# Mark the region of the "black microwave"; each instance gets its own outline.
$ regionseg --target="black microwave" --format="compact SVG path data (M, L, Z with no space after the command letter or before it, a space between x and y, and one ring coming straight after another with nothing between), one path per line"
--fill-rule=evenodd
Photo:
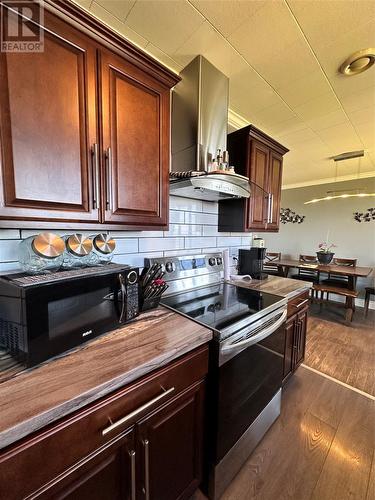
M125 265L108 264L105 266L61 271L44 275L11 274L0 276L0 348L7 351L12 356L27 366L32 366L59 354L101 334L117 328L139 314L139 270Z

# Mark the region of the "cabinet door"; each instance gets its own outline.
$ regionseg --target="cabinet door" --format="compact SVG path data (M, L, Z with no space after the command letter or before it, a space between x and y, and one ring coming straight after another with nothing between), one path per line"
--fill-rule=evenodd
M294 365L294 369L296 368L303 362L305 354L306 336L308 312L308 308L305 308L297 314L296 323L296 330L298 330L295 342Z
M201 482L202 456L202 442L204 385L202 381L186 391L169 403L142 421L138 427L138 439L137 453L139 457L143 456L143 460L139 458L141 483L139 487L141 497L152 500L172 500L189 498Z
M247 229L266 230L268 215L268 197L265 192L268 187L268 178L270 154L270 149L258 141L251 139L250 152L249 178L256 186L253 185L251 195L247 203Z
M134 500L136 493L136 456L134 448L134 430L130 430L107 445L78 463L59 477L51 481L51 488L47 485L38 492L34 493L36 498L55 500L81 500L85 499L96 500Z
M283 161L282 156L271 150L270 157L269 169L268 184L268 190L271 194L270 207L270 216L269 221L267 224L267 230L272 231L279 231L280 209L281 193L282 171L282 163Z
M1 134L0 219L31 221L98 221L98 213L94 200L91 146L97 142L96 127L96 52L89 39L62 21L45 11L44 51L39 53L0 53L0 128ZM17 15L10 15L11 23L17 23ZM29 29L36 29L30 24Z
M295 317L293 316L286 322L285 327L285 344L284 359L283 382L287 380L291 374L293 369L293 349L294 339L295 321Z
M168 220L169 160L169 111L170 91L153 78L121 58L104 51L101 55L101 82L103 145L105 167L105 221L123 224L129 226L162 227L166 225Z

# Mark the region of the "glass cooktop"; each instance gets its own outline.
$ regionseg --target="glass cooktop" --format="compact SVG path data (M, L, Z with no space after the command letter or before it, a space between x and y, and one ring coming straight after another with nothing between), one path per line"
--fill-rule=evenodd
M277 304L285 302L282 297L249 289L242 288L226 283L220 283L220 284L209 286L162 298L161 303L176 311L186 315L197 321L218 331L221 331L248 317L250 317L262 311L266 314L268 309Z

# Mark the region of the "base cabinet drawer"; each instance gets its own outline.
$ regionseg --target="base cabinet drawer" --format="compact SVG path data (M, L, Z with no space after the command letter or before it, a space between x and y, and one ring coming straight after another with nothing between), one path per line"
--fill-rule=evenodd
M186 446L190 439L198 455L194 455L194 471L200 470L201 428L203 421L202 405L204 390L204 381L208 368L208 347L199 348L167 366L122 389L67 418L40 431L0 453L0 499L15 500L26 498L59 498L101 500L147 498L143 492L145 471L139 457L145 439L149 442L152 460L160 460L160 466L171 458L173 463L177 464L181 446ZM189 480L180 479L176 489L183 493L195 480L200 481L199 472L189 473ZM183 469L191 470L192 450L183 454ZM97 481L108 485L108 491L117 491L111 496L101 496L102 488L94 486ZM162 414L165 424L156 425L151 437L146 437L157 419ZM155 471L159 464L150 463L150 471ZM93 491L89 496L81 495L80 491L85 492ZM151 488L160 472L155 473L155 480L150 482ZM157 495L150 498L175 498ZM169 446L171 452L164 455ZM137 480L137 489L133 484Z

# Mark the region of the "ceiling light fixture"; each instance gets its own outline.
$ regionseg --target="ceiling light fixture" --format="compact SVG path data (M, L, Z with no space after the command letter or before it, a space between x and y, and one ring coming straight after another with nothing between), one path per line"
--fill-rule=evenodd
M375 62L375 48L368 48L356 52L349 56L340 67L339 70L341 73L347 76L358 74L369 69Z
M327 196L320 198L315 198L303 203L306 204L310 204L337 199L343 199L357 197L363 198L366 197L375 197L375 193L370 193L364 192L360 189L349 189L351 190L327 191ZM337 182L338 167L338 163L342 161L351 159L355 158L359 158L358 162L357 179L360 179L361 163L361 159L364 155L364 150L347 152L330 158L334 160L336 169L335 174L335 178L334 182Z

